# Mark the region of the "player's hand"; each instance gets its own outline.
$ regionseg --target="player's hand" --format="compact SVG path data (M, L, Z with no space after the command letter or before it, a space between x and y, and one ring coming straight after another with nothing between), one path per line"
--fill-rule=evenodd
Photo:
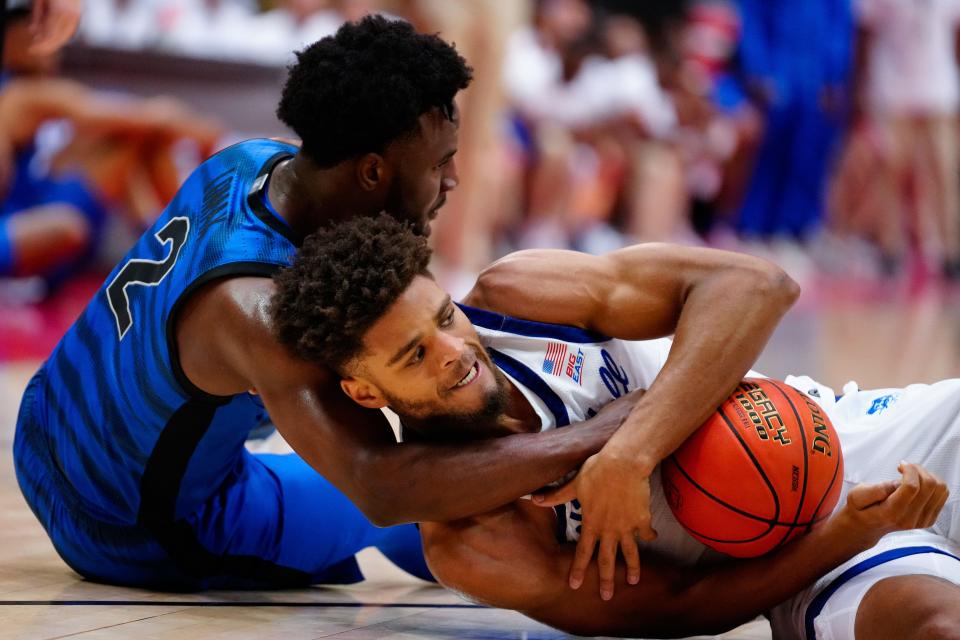
M74 34L80 21L82 4L81 0L34 0L33 5L30 29L32 34L32 40L29 51L34 55L50 55L62 47Z
M580 501L583 518L580 537L568 579L572 589L579 589L598 543L599 549L597 556L601 599L606 600L612 599L618 549L622 552L627 568L627 583L638 584L640 576L640 560L636 539L653 540L657 535L650 525L650 476L638 468L636 457L619 455L617 450L608 447L587 460L576 477L568 484L542 496L539 504L546 506L565 503L575 498Z
M879 484L859 485L850 492L846 504L836 517L840 524L850 527L854 533L865 537L868 543L874 543L883 536L894 531L927 528L934 524L949 496L949 491L945 483L929 471L918 465L904 462L898 468L902 476L900 482L894 481Z

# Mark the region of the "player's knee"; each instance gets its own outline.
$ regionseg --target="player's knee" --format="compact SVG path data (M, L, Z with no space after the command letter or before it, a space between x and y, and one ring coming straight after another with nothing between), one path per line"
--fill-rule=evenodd
M90 223L82 213L73 207L69 206L62 206L51 211L52 216L56 219L60 242L65 251L73 253L79 253L87 247L91 240L92 231Z

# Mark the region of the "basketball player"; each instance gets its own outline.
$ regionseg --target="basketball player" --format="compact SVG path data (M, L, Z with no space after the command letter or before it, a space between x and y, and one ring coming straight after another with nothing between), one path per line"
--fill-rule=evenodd
M119 264L31 382L21 404L14 449L18 482L63 560L90 580L167 589L279 587L359 579L353 553L372 544L417 574L427 576L415 527L377 530L363 514L381 526L421 520L449 520L491 510L562 476L602 447L623 418L600 416L590 428L514 436L465 448L431 444L398 446L381 414L360 409L340 392L337 379L321 366L292 356L277 340L267 308L274 288L269 276L288 261L304 237L326 223L387 210L424 233L458 179L455 164L458 122L454 96L470 82L470 69L452 47L435 36L417 35L407 24L370 16L301 51L285 86L278 113L304 141L301 148L262 139L227 148L197 169L160 217ZM688 252L663 252L643 266L649 284L628 292L646 299L656 332L677 332L675 356L665 368L677 381L654 385L648 393L676 413L677 429L662 429L658 405L637 403L625 443L641 443L665 454L691 430L745 371L796 294L796 285L768 263L722 253L694 262ZM633 531L646 525L644 488L653 465L635 456L626 459L613 453L594 465L594 477L627 474L621 490L591 500L606 511L592 518L594 529L612 541L604 550L612 558L621 539L634 546ZM299 455L255 456L244 452L244 439L267 415ZM681 397L678 381L703 371L697 403ZM745 314L747 300L765 298Z
M828 522L768 557L721 565L674 520L654 474L651 507L658 538L643 545L647 553L640 587L622 590L607 604L592 594L558 588L557 576L566 572L581 525L581 504L575 501L552 511L522 501L471 519L422 525L428 558L441 583L484 603L519 610L546 623L583 635L676 636L718 632L744 622L805 589L773 612L775 637L821 639L955 638L960 625L960 519L956 496L947 506L948 486L922 467L900 460L916 460L944 475L952 489L960 491L960 380L875 392L846 388L843 399L806 377L787 381L818 402L832 418L843 445L846 470L839 506ZM626 393L651 386L670 355L670 340L629 341L643 326L643 301L625 295L615 306L597 306L611 277L654 247L639 245L598 258L564 251L521 254L489 269L465 300L470 306L453 304L426 271L430 253L425 242L394 221L356 220L308 240L291 269L281 272L273 312L282 340L304 359L321 359L340 371L342 390L357 403L368 408L390 407L401 416L403 439L456 442L565 427ZM577 273L575 288L560 278L544 278L528 299L551 295L545 289L563 285L568 296L553 316L564 324L547 324L507 317L484 283L502 268L538 270L542 261L565 264L565 274ZM384 272L393 275L374 291L365 285ZM338 301L349 295L351 308L337 313Z

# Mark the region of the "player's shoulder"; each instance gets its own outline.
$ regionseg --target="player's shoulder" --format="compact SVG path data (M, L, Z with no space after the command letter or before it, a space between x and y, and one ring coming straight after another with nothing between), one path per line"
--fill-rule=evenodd
M498 303L502 299L521 294L517 286L519 282L518 276L533 265L550 262L556 264L559 250L531 249L513 252L504 256L483 268L472 288L461 300L463 304L484 310L502 312Z
M255 138L237 142L222 149L206 160L203 164L207 169L221 167L225 170L231 170L241 172L245 169L254 174L258 173L263 164L275 156L289 156L297 153L298 147L287 142L271 139Z
M263 330L269 331L272 327L269 309L275 286L271 278L260 276L238 276L219 279L203 287L192 296L188 304L196 311L209 318L211 329L218 330L230 328L256 332ZM189 307L184 313L190 312Z
M178 347L184 369L197 386L217 395L224 395L235 388L242 388L254 381L261 383L265 376L286 380L314 369L295 360L277 339L271 315L271 302L275 286L270 278L242 276L223 279L205 285L190 298L177 318L176 329ZM268 361L271 367L263 366Z
M178 315L176 326L177 338L183 352L185 346L207 344L211 346L220 345L220 350L233 350L233 346L242 345L247 351L273 350L278 344L273 331L270 308L274 287L272 279L265 277L239 276L219 279L203 286L191 296Z

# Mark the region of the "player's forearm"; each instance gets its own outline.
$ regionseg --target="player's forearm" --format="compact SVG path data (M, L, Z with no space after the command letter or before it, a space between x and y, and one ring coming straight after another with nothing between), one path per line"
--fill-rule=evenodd
M841 525L835 517L812 532L793 541L773 554L760 558L737 562L716 569L695 579L683 589L683 597L678 600L680 607L676 622L683 626L684 609L700 611L694 624L681 629L685 634L704 633L717 633L745 623L799 592L820 577L874 544L878 537Z
M610 448L632 458L647 460L650 468L675 450L715 409L731 392L755 362L781 318L799 295L799 287L781 270L771 265L767 269L721 271L691 287L682 306L671 351L666 363L646 394L635 406L633 416L611 441Z
M456 445L421 444L409 443L381 448L361 456L355 467L359 491L351 497L371 520L381 526L422 521L446 522L493 510L560 478L602 448L620 423L616 419L536 434L519 434L496 439Z
M532 617L570 633L581 635L664 637L719 634L749 621L800 591L824 574L873 544L876 539L829 522L816 530L792 542L773 554L753 560L732 560L730 564L706 571L698 568L680 569L647 565L639 586L617 590L611 602L599 601L591 587L596 587L596 572L591 571L584 586L547 607L525 612ZM615 580L624 580L626 570L620 566Z

